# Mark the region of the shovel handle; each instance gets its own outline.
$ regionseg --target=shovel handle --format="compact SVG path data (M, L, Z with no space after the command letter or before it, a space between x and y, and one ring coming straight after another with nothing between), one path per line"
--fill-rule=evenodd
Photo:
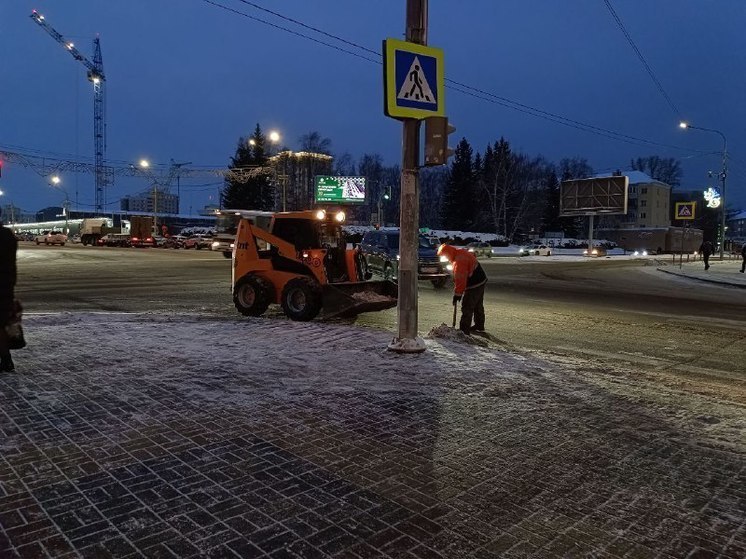
M457 303L454 303L453 306L453 313L452 328L455 328L457 315Z

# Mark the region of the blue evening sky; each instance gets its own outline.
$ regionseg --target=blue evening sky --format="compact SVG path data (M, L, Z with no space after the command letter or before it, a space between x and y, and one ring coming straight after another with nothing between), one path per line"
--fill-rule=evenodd
M265 130L278 129L287 148L297 149L299 136L313 129L332 139L334 153L380 153L388 164L400 161L400 124L382 114L382 67L222 9L201 0L37 0L13 0L0 3L0 149L20 148L92 158L92 93L82 66L28 17L34 7L46 16L46 20L90 58L92 38L100 33L107 83L108 159L133 162L143 157L165 165L170 159L202 165L227 165L239 136L249 134L258 121ZM562 157L585 156L598 172L628 167L631 158L654 154L681 159L684 171L682 188L703 188L708 184L707 170L719 170L722 141L716 134L678 128L679 116L657 89L601 0L431 0L429 43L446 50L446 77L543 111L667 147L617 141L448 90L446 113L477 150L504 135L517 150L557 161ZM610 0L614 8L681 115L699 127L716 128L726 135L731 156L727 195L732 205L746 209L746 55L746 3L742 0ZM255 3L379 52L383 37L403 38L405 0L255 0ZM10 202L29 211L60 204L63 196L51 188L45 178L7 163L0 178L0 206ZM215 201L218 178L182 179L182 212ZM64 174L63 185L82 208L93 203L93 175ZM212 1L306 34L314 34L237 0ZM106 195L109 202L147 187L143 179L119 178ZM326 37L315 37L355 51Z

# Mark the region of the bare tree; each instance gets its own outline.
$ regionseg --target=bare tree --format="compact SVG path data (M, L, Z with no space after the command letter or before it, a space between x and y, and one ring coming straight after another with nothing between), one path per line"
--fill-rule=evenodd
M332 143L331 139L324 137L317 131L312 131L303 135L299 139L302 151L326 154L331 155L331 147Z
M682 172L679 161L674 158L662 158L656 155L652 155L631 160L631 169L644 172L654 179L675 187L680 185Z

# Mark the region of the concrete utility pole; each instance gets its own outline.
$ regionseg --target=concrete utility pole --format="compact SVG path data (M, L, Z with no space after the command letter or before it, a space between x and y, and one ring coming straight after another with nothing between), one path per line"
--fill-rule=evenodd
M418 336L418 242L419 218L419 185L420 119L408 118L403 120L403 146L400 205L400 259L398 273L398 335L388 347L392 351L412 353L425 351L424 341ZM406 0L406 41L423 45L427 45L428 9L428 0Z

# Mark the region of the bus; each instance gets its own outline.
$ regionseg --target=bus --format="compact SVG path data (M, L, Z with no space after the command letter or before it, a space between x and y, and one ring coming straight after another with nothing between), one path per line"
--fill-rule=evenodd
M222 252L225 258L231 258L238 224L241 219L249 219L253 225L268 231L274 212L261 211L255 210L229 209L222 209L215 212L217 218L216 227L216 232L210 250Z

